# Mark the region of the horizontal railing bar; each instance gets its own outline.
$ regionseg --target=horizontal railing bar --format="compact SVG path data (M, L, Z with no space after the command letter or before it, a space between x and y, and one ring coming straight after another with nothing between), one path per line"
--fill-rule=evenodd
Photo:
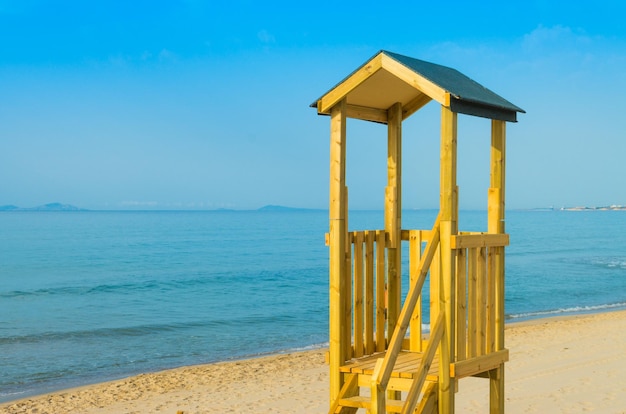
M457 235L453 235L451 241L451 248L456 249L482 247L501 247L509 245L509 234L495 234L479 232L461 232ZM400 232L402 241L409 241L411 232L417 231L421 233L421 238L423 242L428 242L432 236L432 230L410 230L404 229ZM369 232L374 234L385 233L385 242L389 242L388 234L383 230L360 230L358 231L350 231L347 233L349 242L354 244L358 233L365 234ZM328 245L329 233L325 233L326 244Z
M415 232L420 232L421 236L422 242L428 242L432 236L432 230L408 230L405 229L401 230L401 240L405 241L409 241L410 239L410 234L412 231Z
M451 238L451 248L454 249L475 248L490 247L501 247L509 245L509 234L504 234L475 233L473 234L467 234L453 235Z

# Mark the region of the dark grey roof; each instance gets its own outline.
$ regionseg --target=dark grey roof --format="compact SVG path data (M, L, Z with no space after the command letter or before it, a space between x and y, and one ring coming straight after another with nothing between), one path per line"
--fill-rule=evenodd
M456 99L517 112L525 113L525 111L458 71L452 68L424 61L383 50L379 53L383 53L451 93Z

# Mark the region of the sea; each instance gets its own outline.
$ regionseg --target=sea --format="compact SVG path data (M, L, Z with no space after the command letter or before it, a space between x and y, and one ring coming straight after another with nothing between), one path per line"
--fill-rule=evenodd
M324 347L328 340L328 251L323 238L328 229L328 212L321 210L266 209L251 211L14 211L0 212L0 403L67 388L171 368ZM570 314L626 309L626 211L509 210L506 224L511 243L506 250L506 313L508 322ZM353 230L378 229L385 227L383 211L352 211L348 226ZM431 229L437 212L432 210L403 210L403 229ZM486 211L461 211L458 228L465 231L486 231Z

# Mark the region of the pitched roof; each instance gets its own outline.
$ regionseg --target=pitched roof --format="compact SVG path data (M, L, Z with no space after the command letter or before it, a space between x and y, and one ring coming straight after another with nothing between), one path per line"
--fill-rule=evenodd
M319 114L329 114L331 107L345 97L349 108L349 116L377 122L386 122L386 110L397 102L402 103L404 119L432 100L434 100L456 112L489 118L515 122L517 113L525 111L455 69L382 50L317 100L310 106L317 107Z

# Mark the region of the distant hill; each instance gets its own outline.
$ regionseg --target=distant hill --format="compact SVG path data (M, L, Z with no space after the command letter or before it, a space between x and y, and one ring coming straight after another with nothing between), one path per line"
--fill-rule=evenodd
M265 206L260 208L256 211L278 212L295 211L320 211L319 209L299 208L290 207L275 205L267 205Z
M24 208L13 205L0 206L0 211L84 211L86 210L69 204L63 204L58 202L56 203L50 203L43 205L35 207L29 208Z
M20 208L14 205L3 205L5 206L0 206L0 211L11 211L20 210Z

